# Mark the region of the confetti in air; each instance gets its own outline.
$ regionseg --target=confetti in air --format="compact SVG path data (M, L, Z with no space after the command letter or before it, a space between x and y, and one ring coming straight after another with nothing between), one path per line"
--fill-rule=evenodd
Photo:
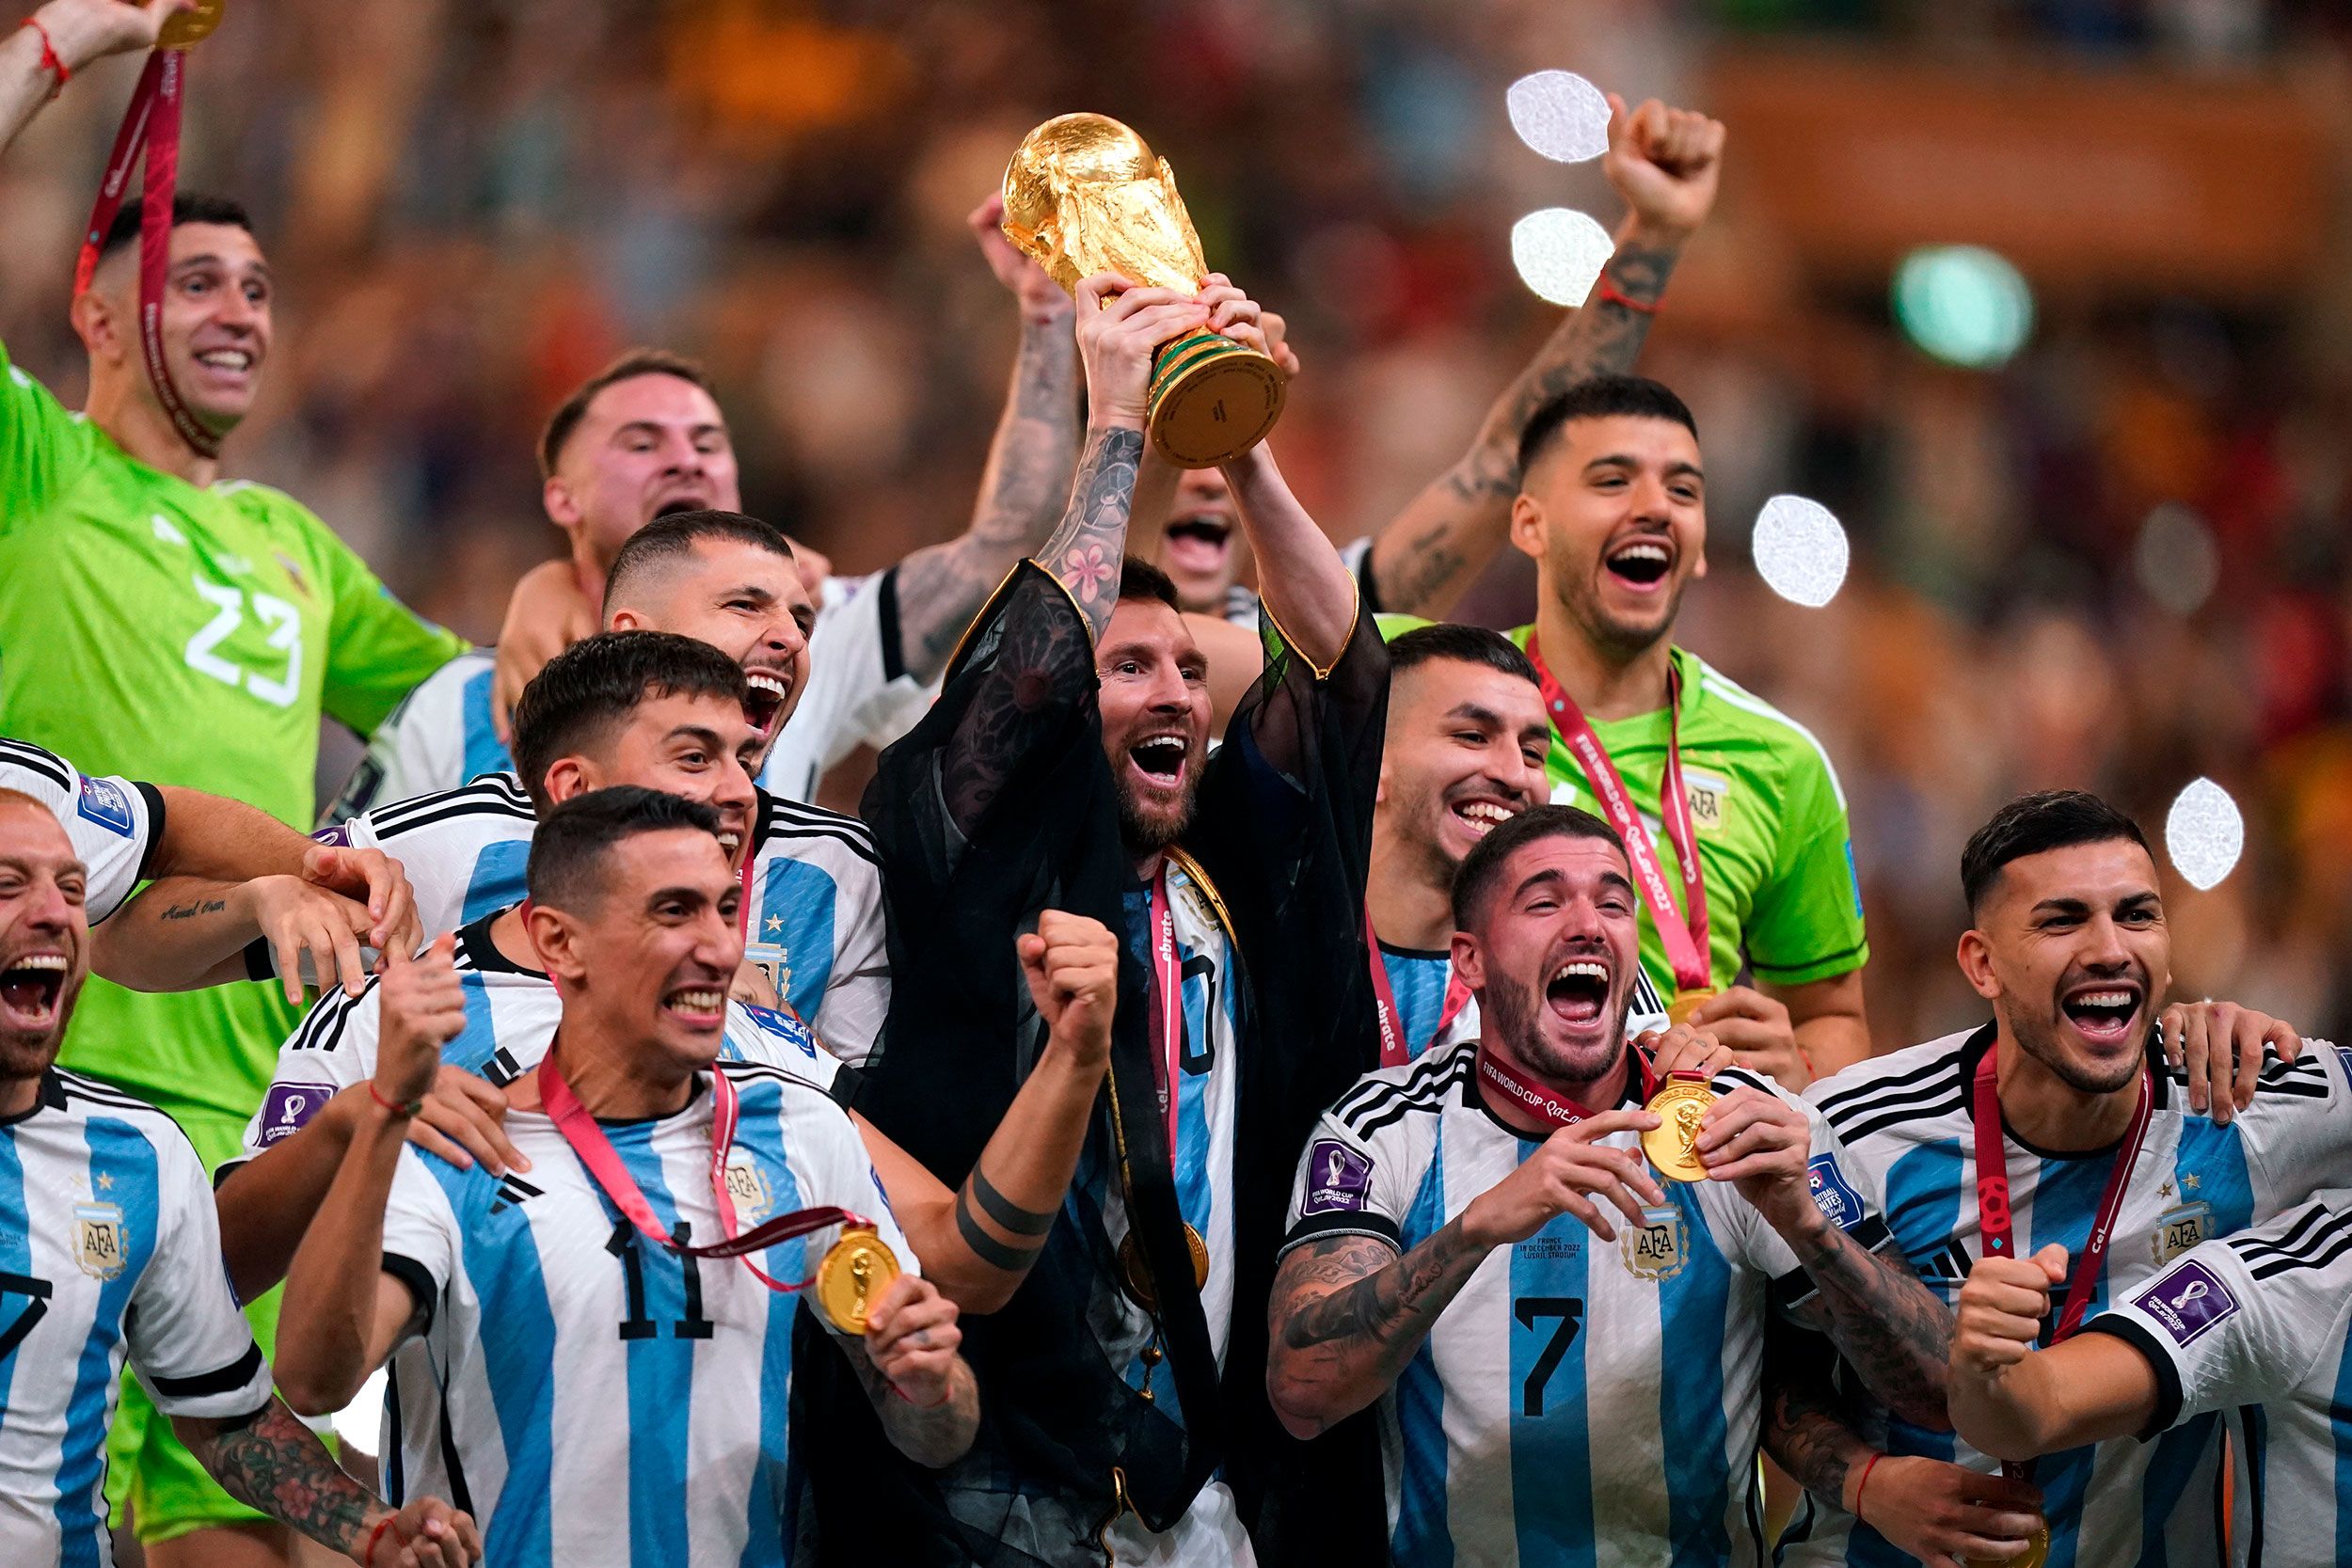
M1513 261L1523 282L1539 296L1555 305L1574 307L1582 305L1614 249L1610 232L1590 215L1568 208L1547 208L1526 214L1513 228L1511 239Z
M1756 570L1772 592L1798 605L1818 609L1827 605L1840 589L1849 568L1850 549L1843 527L1828 509L1801 496L1780 495L1769 499L1759 512L1752 538L1752 557Z
M2165 835L2168 851L2177 870L2191 885L2201 891L2213 888L2231 873L2242 855L2246 825L2239 808L2228 792L2209 778L2201 777L2185 786L2172 803L2167 818Z
M1514 82L1506 91L1506 108L1513 129L1528 147L1546 158L1565 163L1584 162L1599 156L1607 150L1610 111L1606 97L1593 84L1574 72L1553 70L1535 72Z

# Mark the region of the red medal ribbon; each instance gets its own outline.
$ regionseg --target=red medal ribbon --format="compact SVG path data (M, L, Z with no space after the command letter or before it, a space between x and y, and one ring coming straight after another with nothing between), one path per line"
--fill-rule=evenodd
M143 360L161 406L183 440L202 458L217 457L221 440L197 420L173 384L165 355L161 319L167 277L182 118L184 51L160 48L151 53L131 100L110 154L77 261L73 292L76 297L87 290L100 258L101 246L121 203L132 166L146 153L141 200L139 330Z
M1411 1059L1405 1035L1402 1012L1397 1004L1368 906L1365 920L1365 933L1381 1040L1379 1064L1383 1069L1400 1066ZM1471 990L1449 966L1447 991L1436 1027L1421 1049L1426 1050L1440 1040L1471 997Z
M1529 1114L1557 1128L1567 1128L1601 1113L1544 1086L1540 1076L1526 1069L1506 1048L1482 1038L1477 1051L1477 1068L1480 1075ZM1647 1057L1628 1047L1628 1057L1640 1073L1645 1100L1656 1092L1658 1078ZM1704 1074L1677 1072L1672 1077L1704 1078Z
M1534 634L1525 649L1536 671L1547 709L1565 744L1579 762L1605 815L1624 841L1629 861L1680 992L1704 990L1712 983L1706 895L1679 755L1678 732L1680 689L1679 667L1670 662L1667 686L1669 737L1661 799L1661 820L1677 856L1687 917L1678 911L1653 840L1620 775L1580 706L1560 685L1542 657Z
M777 1281L750 1260L749 1254L836 1225L858 1228L873 1223L848 1210L829 1206L794 1211L739 1235L737 1212L725 1180L725 1166L739 1119L739 1096L723 1070L711 1070L713 1103L711 1185L724 1240L706 1245L679 1244L661 1223L612 1144L564 1077L552 1045L538 1069L545 1110L601 1190L642 1235L675 1253L694 1258L739 1258L769 1289L787 1293L805 1288L815 1276L791 1284Z
M1172 911L1167 893L1167 867L1164 860L1152 882L1150 906L1151 936L1155 1006L1152 1015L1155 1074L1160 1101L1167 1119L1168 1148L1171 1172L1175 1165L1180 1113L1177 1088L1184 1039L1181 958L1176 942Z
M1986 1256L2013 1257L2012 1217L2002 1117L1997 1089L1997 1045L1987 1048L1975 1072L1973 1116L1980 1234ZM2075 1263L2050 1342L2055 1344L2069 1337L2080 1323L2092 1298L2126 1189L2153 1117L2152 1075L2143 1068L2135 1113L2100 1200L2089 1237ZM2003 1463L2004 1475L2020 1480L2030 1479L2031 1464Z

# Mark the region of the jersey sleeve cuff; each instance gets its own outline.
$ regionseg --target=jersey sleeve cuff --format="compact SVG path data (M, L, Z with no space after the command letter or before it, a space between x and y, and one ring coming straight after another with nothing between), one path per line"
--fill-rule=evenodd
M2139 1353L2152 1368L2157 1386L2156 1406L2148 1424L2137 1435L2145 1443L2171 1428L2180 1418L2185 1398L2177 1365L2162 1342L2146 1326L2124 1313L2107 1311L2084 1323L2082 1332L2103 1333L2119 1338Z
M1797 986L1837 977L1863 968L1868 962L1869 951L1867 938L1862 938L1850 947L1794 964L1775 964L1749 954L1749 965L1757 977L1780 986Z
M250 1413L258 1401L267 1402L270 1385L268 1367L257 1343L248 1340L244 1354L228 1366L189 1376L170 1376L147 1372L145 1379L158 1409L172 1415L224 1418Z
M1403 1248L1397 1226L1385 1215L1360 1211L1341 1211L1304 1217L1293 1225L1278 1255L1277 1260L1297 1247L1311 1242L1338 1235L1362 1235L1381 1241L1401 1252Z
M387 1252L381 1256L381 1271L399 1280L409 1290L420 1320L416 1331L421 1334L431 1326L440 1287L424 1264L402 1255Z
M875 585L881 663L885 684L896 681L907 673L902 641L898 589L898 566L894 565L882 572Z
M148 816L148 837L142 848L135 880L147 880L153 875L152 867L166 835L167 812L164 797L156 786L142 781L133 781L133 786L140 795L146 806Z
M1818 1288L1810 1274L1801 1265L1772 1280L1770 1289L1770 1300L1772 1307L1785 1316L1794 1313L1813 1300L1818 1293ZM1891 1233L1882 1216L1868 1213L1845 1232L1858 1245L1872 1253L1884 1252L1892 1243Z

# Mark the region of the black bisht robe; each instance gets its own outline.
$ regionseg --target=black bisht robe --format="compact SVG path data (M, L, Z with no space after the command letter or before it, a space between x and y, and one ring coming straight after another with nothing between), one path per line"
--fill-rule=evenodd
M1158 1285L1168 1361L1153 1383L1161 1402L1139 1400L1099 1343L1086 1312L1091 1292L1119 1274L1099 1223L1064 1210L1034 1269L1005 1310L961 1321L981 1393L981 1432L971 1459L936 1477L890 1451L847 1370L807 1333L795 1361L794 1434L822 1562L1097 1562L1091 1529L1113 1510L1112 1467L1122 1470L1132 1505L1154 1529L1171 1526L1221 1465L1267 1561L1384 1561L1387 1529L1369 1417L1304 1447L1281 1436L1264 1399L1265 1309L1297 1156L1317 1117L1375 1062L1378 1046L1361 917L1388 690L1387 651L1365 613L1334 668L1319 674L1268 626L1268 663L1203 772L1195 824L1181 841L1222 895L1241 971L1235 1173L1235 1303L1221 1382L1190 1270L1153 1090L1148 1021L1149 976L1126 942L1122 894L1136 883L1102 742L1091 633L1062 584L1030 562L1007 578L959 650L940 700L913 733L886 751L863 805L879 845L890 910L894 1002L877 1050L848 1090L855 1107L952 1187L962 1183L1045 1042L1012 943L1049 907L1091 915L1122 938L1113 1054L1136 1181L1129 1220ZM1048 1541L1087 1544L1040 1559L1003 1541L1038 1528ZM1089 1137L1107 1149L1107 1090ZM1182 1426L1164 1408L1171 1389L1183 1402Z

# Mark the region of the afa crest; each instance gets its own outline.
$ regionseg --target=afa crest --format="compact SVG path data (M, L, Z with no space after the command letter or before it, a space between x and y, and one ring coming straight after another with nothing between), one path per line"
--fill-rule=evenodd
M772 1194L765 1173L748 1154L739 1152L730 1156L725 1167L726 1190L737 1210L739 1225L744 1229L762 1223L773 1205Z
M2161 1214L2153 1240L2154 1260L2159 1267L2191 1250L2215 1234L2209 1206L2201 1202L2190 1202Z
M789 995L793 974L789 947L780 943L760 942L746 944L745 958L755 965L766 978L774 997L781 999Z
M1680 1273L1688 1261L1688 1235L1681 1211L1676 1207L1644 1208L1642 1226L1623 1227L1619 1240L1628 1270L1636 1276L1661 1282Z
M1717 831L1724 825L1726 800L1730 787L1728 780L1685 767L1684 771L1684 793L1693 826L1702 831Z
M101 1202L75 1205L75 1257L78 1266L88 1275L104 1281L119 1277L125 1266L129 1241L122 1210L116 1204Z

